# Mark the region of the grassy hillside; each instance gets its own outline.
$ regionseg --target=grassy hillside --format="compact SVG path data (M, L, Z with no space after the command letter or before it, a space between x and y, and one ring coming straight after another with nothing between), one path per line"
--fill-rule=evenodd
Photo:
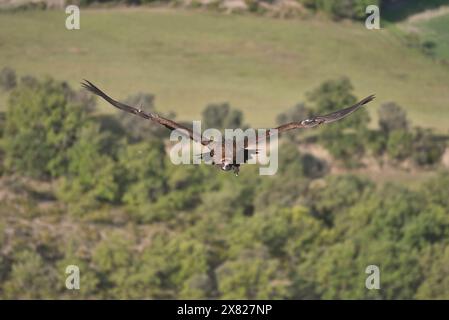
M17 13L4 13L0 15L0 67L7 66L15 68L19 74L50 75L62 80L67 80L76 87L83 77L92 81L117 98L123 98L138 91L150 92L156 95L156 107L161 110L175 110L180 119L197 118L207 103L227 101L244 111L247 121L256 126L269 126L273 124L275 115L305 98L305 93L327 79L346 75L353 81L356 94L360 97L376 92L378 99L371 109L375 115L379 103L394 100L405 107L415 124L434 127L446 132L449 113L449 71L419 53L405 48L388 30L370 31L358 24L311 20L281 20L250 16L227 15L202 12L154 9L114 9L110 10L81 10L81 30L69 31L65 29L65 14L61 11L41 11ZM106 105L101 103L100 107L106 111ZM4 96L0 101L4 104Z
M436 44L435 51L436 57L445 59L449 59L449 8L445 10L446 14L429 19L424 20L413 23L414 26L418 27L421 35L424 39L432 41Z

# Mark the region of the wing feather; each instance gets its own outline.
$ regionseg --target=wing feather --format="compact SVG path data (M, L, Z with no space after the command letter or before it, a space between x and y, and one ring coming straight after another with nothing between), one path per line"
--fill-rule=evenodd
M101 97L109 103L115 107L126 112L137 115L145 119L153 121L160 124L164 126L170 130L177 130L191 139L206 146L212 141L208 140L202 140L200 135L196 134L190 129L174 121L153 113L149 113L145 112L139 108L133 107L115 100L110 97L97 87L88 80L84 80L81 84L84 88L93 93Z
M342 109L326 115L320 116L315 116L311 118L300 121L287 123L280 126L273 128L279 133L299 128L311 128L323 124L331 123L337 121L346 117L350 114L354 112L361 107L374 99L376 95L371 95L358 102L352 106ZM270 129L266 131L266 135L257 139L257 141L268 137L273 135L274 129ZM244 147L248 148L248 144Z

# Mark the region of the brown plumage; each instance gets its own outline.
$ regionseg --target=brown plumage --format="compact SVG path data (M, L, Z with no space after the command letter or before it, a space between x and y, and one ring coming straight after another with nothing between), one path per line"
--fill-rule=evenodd
M302 128L311 128L323 124L331 123L339 120L344 118L358 109L371 101L375 98L375 95L371 95L351 106L323 116L315 116L311 118L300 121L287 123L275 128L279 134L290 130ZM259 137L258 140L272 136L272 129L268 129L265 137Z
M240 163L236 163L236 142L223 140L219 145L222 151L221 158L214 154L214 150L218 143L211 140L204 140L190 129L176 122L153 113L148 113L143 111L139 108L133 107L114 100L90 82L84 79L83 87L96 95L101 97L115 107L124 111L158 123L164 126L170 130L176 130L193 140L209 148L211 151L202 155L203 157L206 155L212 159L212 163L218 166L225 171L234 170L235 173L238 174ZM270 136L275 132L280 133L294 129L303 128L311 128L323 124L331 123L344 118L375 98L375 95L370 95L352 106L337 111L323 116L316 116L300 121L287 123L273 129L268 129L266 135L257 138L256 142L262 139ZM244 143L244 162L247 162L250 157L258 152L257 147L252 149L246 140ZM233 148L234 159L229 159L225 158L225 147L229 147Z
M164 126L170 130L178 130L182 133L189 137L189 138L206 146L212 141L208 140L203 140L198 136L190 129L176 122L153 113L149 113L145 112L139 108L133 107L122 103L113 99L107 95L93 84L87 80L83 80L86 82L80 84L84 87L84 88L93 93L101 97L111 104L117 108L122 110L139 116L145 119L154 121Z

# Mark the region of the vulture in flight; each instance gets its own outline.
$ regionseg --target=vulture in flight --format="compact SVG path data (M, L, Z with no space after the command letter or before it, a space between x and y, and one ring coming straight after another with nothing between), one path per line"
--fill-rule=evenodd
M89 81L85 80L82 84L83 87L94 94L99 96L115 107L129 113L134 114L143 118L160 124L171 130L176 130L196 142L208 148L209 152L201 154L202 157L212 159L212 164L226 171L233 170L237 176L241 164L236 159L236 141L223 139L221 143L206 139L192 130L174 121L153 113L146 112L137 107L130 106L113 99L106 94ZM311 128L320 125L334 122L344 118L375 98L373 94L351 106L323 116L314 116L308 119L287 123L272 129L267 130L265 136L257 137L256 142L264 138L267 138L275 132L280 133L294 129L301 128ZM243 143L243 163L246 163L253 155L258 153L258 149L251 148L249 143L246 139ZM226 157L225 148L232 148L233 152L233 158ZM217 147L217 143L222 152L213 152Z

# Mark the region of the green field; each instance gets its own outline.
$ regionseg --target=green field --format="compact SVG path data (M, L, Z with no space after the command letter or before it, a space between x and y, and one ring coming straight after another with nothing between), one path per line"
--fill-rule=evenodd
M447 59L449 62L449 14L447 14L442 16L436 17L427 21L422 22L415 24L419 27L422 34L425 39L436 42L435 53L437 57Z
M325 80L345 75L352 80L358 98L375 92L378 98L371 108L374 116L379 103L395 101L406 108L414 123L447 132L449 112L449 69L431 61L415 50L408 49L387 29L369 31L361 25L348 22L338 23L318 19L302 20L285 20L243 15L225 15L220 13L163 9L99 9L81 10L81 30L69 31L65 29L65 13L61 11L35 11L0 14L0 67L9 66L17 70L18 74L50 75L76 86L82 78L90 79L113 96L122 99L128 95L141 91L155 94L157 110L174 110L180 119L197 118L207 103L228 101L231 105L244 111L247 121L256 126L271 126L277 114L305 98L304 94ZM102 101L99 108L110 110ZM5 96L0 101L5 104Z

